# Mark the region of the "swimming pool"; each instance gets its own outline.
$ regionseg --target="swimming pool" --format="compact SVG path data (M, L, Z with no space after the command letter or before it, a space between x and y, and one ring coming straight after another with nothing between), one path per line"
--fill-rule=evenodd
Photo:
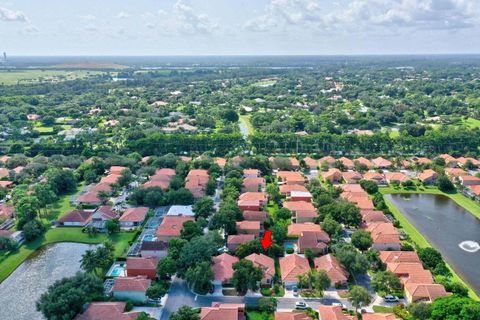
M143 241L148 241L146 242L154 241L154 235L150 234L148 234L143 237Z
M284 244L284 248L287 249L295 249L295 243L293 242L285 242Z
M117 263L114 263L107 274L107 277L114 277L125 276L125 270L126 268L125 263L121 263L115 262Z

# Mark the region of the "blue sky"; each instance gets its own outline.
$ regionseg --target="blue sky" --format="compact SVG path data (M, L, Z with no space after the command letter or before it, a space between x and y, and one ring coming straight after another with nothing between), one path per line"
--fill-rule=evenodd
M480 53L480 0L140 0L0 0L0 51L6 51L11 55L239 55L272 54L398 54L431 53Z

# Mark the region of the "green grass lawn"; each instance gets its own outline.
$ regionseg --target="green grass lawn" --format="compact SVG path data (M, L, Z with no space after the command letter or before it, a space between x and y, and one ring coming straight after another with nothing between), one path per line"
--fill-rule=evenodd
M273 316L272 314L262 313L258 311L248 311L246 312L247 316L247 320L273 320Z
M430 243L423 236L395 206L384 196L385 203L390 210L394 216L400 223L404 231L408 234L410 238L418 247L422 248L431 247ZM381 188L380 191L383 194L389 194L396 193L394 194L409 193L438 194L444 194L450 197L450 195L446 194L435 188L428 188L424 190L410 190L406 191L401 189L398 190L393 188ZM448 268L451 270L453 279L463 284L468 288L469 292L469 296L474 299L479 300L479 298L476 294L467 283L463 281L463 279L458 276L451 266L447 264ZM452 199L458 203L453 197ZM464 196L460 195L467 200Z
M239 120L242 124L246 125L245 126L248 130L248 134L250 135L255 133L255 129L251 123L250 119L251 117L251 115L241 115L239 116Z
M84 182L77 185L76 192L69 193L60 197L59 198L56 203L48 207L48 213L46 217L42 217L42 221L48 224L55 220L57 220L68 212L74 210L76 207L71 205L70 201L72 197L79 194L83 190L84 186Z
M34 130L37 131L42 134L48 134L53 133L53 127L39 126L38 127L34 127Z
M82 232L82 228L78 228L56 228L48 230L43 237L23 245L15 252L8 255L0 264L0 283L4 280L22 263L32 254L37 250L43 246L50 244L62 242L70 242L92 244L99 244L109 239L114 243L116 251L115 252L116 256L120 256L124 254L129 245L129 241L133 240L136 233L132 232L122 232L110 236L106 234L98 234L92 237Z
M476 128L480 127L480 120L479 120L472 118L469 118L463 122L469 127L472 128Z
M0 71L0 84L10 85L14 85L18 83L25 83L38 82L41 78L52 77L61 77L62 80L72 80L102 73L98 71L76 70L66 71L68 70L17 70L13 71Z
M393 309L392 307L378 306L373 306L373 311L379 313L393 313Z

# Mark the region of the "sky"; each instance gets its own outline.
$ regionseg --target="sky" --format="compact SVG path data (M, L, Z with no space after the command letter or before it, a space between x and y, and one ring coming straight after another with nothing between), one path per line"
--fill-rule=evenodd
M421 54L480 53L480 0L9 0L0 0L0 52L5 51L10 55L211 55L296 55Z

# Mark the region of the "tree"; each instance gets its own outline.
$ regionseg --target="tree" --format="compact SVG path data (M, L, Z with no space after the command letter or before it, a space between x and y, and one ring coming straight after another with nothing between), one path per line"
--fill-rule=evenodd
M199 313L192 308L188 306L185 305L180 308L177 312L175 312L171 315L169 320L200 320L200 317Z
M372 287L375 291L380 293L380 295L384 295L393 294L397 292L401 291L402 286L400 281L398 277L393 273L389 271L376 272L372 278L371 283Z
M99 258L95 250L87 250L82 256L81 260L80 261L80 265L81 269L88 273L94 273L100 263L99 262Z
M114 251L115 253L115 248L110 241L106 241L100 246L93 250L87 250L82 256L81 261L81 267L85 272L97 274L100 270L100 274L112 264L115 258Z
M315 272L313 279L313 287L317 290L322 292L327 289L331 286L331 281L325 270L320 270L317 272Z
M56 169L51 169L46 173L48 183L49 183L52 189L57 195L61 195L76 191L75 190L77 185L75 176L72 170Z
M16 250L18 246L17 242L12 239L5 237L0 237L0 250L11 251L12 251Z
M77 273L74 277L61 279L57 281L49 287L46 293L42 294L40 298L36 303L36 309L41 312L46 319L73 319L83 308L85 304L95 300L100 300L104 298L104 292L103 283L101 279L93 275L81 273Z
M342 231L343 230L341 225L330 216L332 215L327 215L321 224L322 230L324 230L329 236L333 238L334 237L340 236L340 235Z
M363 255L356 249L351 245L347 244L343 244L336 246L335 251L336 257L340 263L344 265L347 270L351 273L365 273L368 268L368 262L364 255Z
M183 226L181 230L181 234L180 237L185 240L189 241L195 237L201 236L203 233L202 229L196 222L192 221L187 221L183 223Z
M440 252L430 247L426 247L428 248L421 248L417 251L418 255L422 262L424 266L428 269L433 270L439 265L444 263L443 259Z
M24 196L19 199L15 206L17 215L17 225L18 229L22 230L25 224L30 221L36 218L40 209L40 205L39 201L36 197L30 196Z
M168 285L169 284L164 281L159 281L151 284L151 286L147 289L146 294L150 299L159 299L165 295L167 293L168 289Z
M408 310L410 314L414 320L422 320L429 319L431 315L431 308L430 304L429 304L421 302L419 303L413 303L409 305L408 306Z
M352 245L362 251L365 251L370 248L373 243L370 233L364 230L358 230L353 233L351 237L351 241Z
M344 200L340 200L320 207L318 211L322 220L329 214L333 219L339 223L343 223L347 226L357 227L361 224L362 218L360 212L357 206Z
M116 233L120 231L120 224L118 219L112 219L105 222L105 226L109 235L110 234Z
M131 170L127 168L122 171L120 176L117 182L120 186L125 187L129 185L133 180L133 176Z
M469 298L452 295L450 296L442 297L435 299L431 306L431 320L448 320L452 319L461 320L473 320L480 319L480 302L474 300Z
M378 192L378 186L375 182L368 180L361 180L360 183L361 187L368 193L370 194L374 194Z
M214 214L212 218L212 226L216 228L223 228L227 234L231 234L236 232L236 221L242 219L242 213L235 201L231 200L224 200L221 205L217 213Z
M159 277L164 279L166 278L170 278L176 271L176 263L174 259L171 258L173 257L168 256L159 260L158 264L157 265L157 273Z
M269 229L272 231L272 237L275 242L280 245L283 245L283 242L287 239L288 231L288 223L287 221L279 220Z
M219 246L211 236L206 235L199 237L195 238L195 241L187 242L183 247L181 251L177 260L177 273L181 276L183 276L188 268L193 267L200 263L204 261L210 262L212 256L217 253Z
M47 207L48 205L53 203L57 198L56 194L55 194L50 185L43 183L39 184L37 184L34 188L34 194L37 199L38 199L40 208L45 208L45 213L47 213Z
M264 312L270 314L274 312L276 310L277 306L277 299L273 297L263 297L258 300L258 307L259 311Z
M178 238L174 238L169 241L168 246L168 257L176 261L178 259L183 248L188 242L186 240Z
M210 178L207 183L205 187L205 191L206 195L211 196L215 195L216 187L217 189L217 184L215 180L216 179Z
M195 214L195 218L197 219L200 217L207 219L215 212L214 203L214 202L211 198L207 197L203 197L200 199L194 204L192 209Z
M371 303L372 299L372 298L369 293L364 287L354 285L356 286L352 286L349 292L348 300L356 309L357 310L363 306L366 306Z
M249 289L255 292L258 288L258 284L262 279L264 275L263 270L259 268L254 266L252 262L248 260L243 259L233 265L234 272L232 277L231 282L239 294L245 294Z
M454 185L447 176L442 174L438 177L437 182L436 182L439 189L444 192L450 192L455 190L455 186Z
M23 235L26 241L31 241L37 238L41 235L42 235L45 230L45 229L44 225L38 220L34 219L25 224L23 227Z
M194 266L189 267L187 271L185 276L187 283L192 290L197 293L201 294L205 294L209 292L212 288L212 282L214 278L214 274L210 264L208 261L204 261Z
M277 219L286 220L288 220L292 217L292 213L289 209L285 208L281 208L277 210L276 215Z

